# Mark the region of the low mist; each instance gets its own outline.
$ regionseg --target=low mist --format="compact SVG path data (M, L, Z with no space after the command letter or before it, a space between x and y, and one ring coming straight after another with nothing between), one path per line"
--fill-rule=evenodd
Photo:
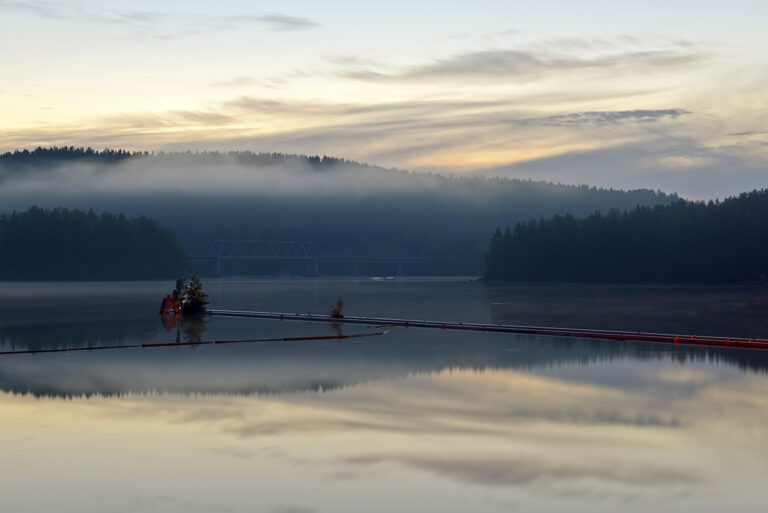
M175 231L190 255L205 254L214 239L311 240L321 254L424 257L435 259L432 268L419 270L426 273L479 274L490 236L496 228L512 225L519 221L562 213L585 215L597 210L669 202L675 198L644 189L630 192L495 178L465 178L413 173L364 165L339 159L271 154L236 153L168 154L134 156L103 162L98 154L64 159L35 160L33 151L30 157L0 161L0 200L4 211L24 210L33 205L50 208L63 207L151 217Z

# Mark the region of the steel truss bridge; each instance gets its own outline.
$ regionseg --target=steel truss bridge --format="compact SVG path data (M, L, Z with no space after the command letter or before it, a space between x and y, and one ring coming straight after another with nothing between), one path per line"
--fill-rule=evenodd
M193 263L206 267L217 275L221 275L228 262L243 261L306 262L306 275L316 276L320 274L320 264L331 264L349 266L352 275L360 275L361 264L381 264L392 266L395 275L404 275L406 264L423 264L432 262L432 258L390 256L384 257L370 256L324 255L319 254L311 241L238 240L232 239L221 239L213 241L209 247L207 254L191 256L189 260Z

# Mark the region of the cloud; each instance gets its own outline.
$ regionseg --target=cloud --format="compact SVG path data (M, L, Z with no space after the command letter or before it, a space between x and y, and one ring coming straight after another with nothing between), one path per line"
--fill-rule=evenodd
M481 174L488 176L498 176L568 183L580 182L598 186L625 188L649 188L677 192L692 199L703 199L724 198L754 188L768 187L768 167L765 163L754 165L747 160L744 154L715 147L711 148L704 146L694 139L661 133L641 143L619 144L593 149L578 151L567 151L559 154L481 170Z
M194 13L184 14L149 11L113 11L106 14L99 14L100 17L104 17L107 21L120 22L138 29L155 29L160 31L161 27L172 26L177 26L187 31L220 30L227 30L243 26L252 25L260 26L277 31L295 31L316 28L319 24L309 19L277 13L258 15L245 14L233 15L198 14Z
M175 127L180 128L196 126L214 127L233 123L237 121L232 115L212 110L174 110L156 114L151 113L145 114L122 114L104 118L105 123L119 130L149 130L166 127Z
M56 20L82 20L97 23L108 23L122 25L141 35L153 36L164 39L173 38L210 30L227 30L240 27L254 25L277 31L294 31L311 29L321 26L310 19L279 13L256 14L244 13L233 15L206 13L175 13L160 11L84 9L70 6L64 7L46 2L36 1L16 2L0 1L0 10L21 12Z
M742 137L760 135L768 135L768 130L747 130L749 131L734 132L726 134L729 136L736 137Z
M676 154L664 155L652 160L658 167L671 170L680 169L690 169L701 168L717 164L717 160L713 157L704 155Z
M500 99L479 101L467 100L420 100L375 104L338 104L309 102L291 103L251 97L243 97L227 104L224 109L231 109L235 119L261 118L280 115L283 120L294 118L301 121L295 128L253 137L247 135L236 141L237 145L261 144L303 152L333 153L369 162L411 167L421 161L447 152L464 154L458 158L470 158L478 150L483 154L498 147L506 147L513 151L523 144L530 148L527 139L532 137L549 142L558 137L584 141L590 140L582 132L556 133L551 129L589 127L604 130L600 143L608 145L614 139L628 133L645 138L643 126L673 120L689 113L681 108L572 112L547 116L534 117L521 115L517 101ZM470 166L454 157L451 164L459 168ZM346 148L354 148L354 153L346 149L337 150L341 144ZM617 132L613 127L621 125L623 131ZM592 132L589 137L598 136Z
M289 31L309 29L318 27L319 24L309 19L298 17L279 14L272 14L252 17L253 21L270 25L277 30Z
M152 24L161 22L166 20L168 16L162 12L156 11L111 11L112 17L118 20L122 20L129 23Z
M298 393L259 396L227 395L128 394L117 398L38 399L28 395L1 394L4 404L19 417L10 427L29 425L41 433L76 432L82 424L104 426L107 434L129 422L132 439L145 444L150 455L181 439L183 445L191 435L196 442L188 458L205 462L225 442L224 456L240 457L240 450L255 452L253 461L211 461L210 468L231 470L236 484L242 469L266 470L274 478L276 494L262 494L261 510L271 513L310 513L313 509L334 511L334 494L322 493L343 488L353 494L384 483L407 484L408 498L423 501L426 509L438 511L434 490L453 490L481 505L511 494L550 511L563 504L572 509L621 506L634 499L638 510L649 504L689 504L692 496L711 502L709 489L731 498L749 490L764 464L763 448L766 440L764 376L737 375L712 362L682 366L671 355L657 363L614 360L608 369L597 365L542 369L539 376L534 369L479 372L459 368L340 389L322 394ZM607 410L618 416L630 416L641 410L685 419L680 429L670 430L647 426L613 427L574 424L558 413ZM688 394L688 379L657 382L654 368L671 375L698 369L712 373L711 379L698 380L693 394ZM281 429L257 440L241 441L230 428L246 425L281 425ZM286 478L292 483L320 483L318 492L286 500L279 496ZM145 492L132 510L147 510L164 498ZM175 469L179 481L200 471L188 465ZM513 414L516 409L541 412L543 416L530 419ZM217 496L210 496L198 506L212 511ZM623 378L640 374L642 385L625 383ZM63 462L80 448L75 442L62 458ZM43 416L58 429L32 422ZM723 455L727 455L731 470L722 473ZM144 369L135 362L125 366L128 372ZM166 362L153 370L160 375L169 368ZM190 379L214 375L190 371ZM297 374L295 357L285 359ZM199 364L208 366L212 360L198 356ZM21 428L9 433L23 440ZM570 501L552 506L552 498ZM201 498L187 494L186 500L197 501ZM188 412L208 408L199 416ZM307 425L321 427L309 434Z
M675 119L691 112L678 108L660 109L651 110L645 109L610 111L596 111L578 112L533 118L519 119L510 120L511 123L522 125L533 124L563 127L569 127L587 124L594 124L599 125L614 124L626 121L641 122L652 122L664 119Z
M342 70L337 73L341 77L360 80L375 81L426 81L452 79L461 80L472 78L477 78L497 80L503 78L533 79L555 72L602 70L614 72L625 70L632 71L644 71L665 68L675 68L692 64L701 60L704 55L693 52L683 52L676 50L658 50L627 52L591 57L565 56L527 50L502 49L504 50L488 50L463 53L393 72L382 72L363 68Z
M37 127L3 132L2 138L9 145L78 143L96 145L132 145L151 148L181 140L187 145L194 139L201 148L208 142L243 147L257 144L268 149L280 149L303 153L334 153L349 158L365 158L367 153L346 151L342 147L368 138L385 154L387 150L400 151L409 136L416 134L430 138L429 144L443 146L456 144L451 136L443 143L434 142L444 136L444 130L503 126L506 119L491 111L503 112L507 103L503 100L479 101L438 101L420 100L374 104L291 101L254 97L242 97L211 108L192 110L176 110L152 113L121 113L73 126ZM255 127L269 126L271 120L279 119L283 128L278 132L261 130ZM423 138L418 145L428 144ZM190 135L189 128L195 128L194 133Z
M646 141L651 124L657 130L689 113L681 108L569 111L541 116L531 116L528 97L521 95L514 98L498 97L479 100L452 98L439 99L425 98L373 103L306 101L257 96L242 96L200 109L142 113L121 113L73 126L32 127L5 131L0 136L11 149L20 145L81 144L96 146L125 146L141 149L231 149L242 148L293 153L332 155L376 164L422 170L460 170L484 168L493 163L528 160L548 154L587 147L616 145L626 138ZM585 177L574 177L569 180L584 183Z
M658 487L695 484L701 479L689 470L676 469L667 465L659 466L644 464L636 461L629 465L620 462L600 461L585 461L580 463L552 462L538 458L515 455L454 455L416 454L373 454L357 456L346 459L344 463L362 465L373 465L391 462L430 472L466 483L494 487L506 487L527 486L534 483L549 484L588 478L608 483L631 486Z
M556 51L614 51L621 48L640 48L645 49L649 48L682 49L688 50L703 47L702 43L684 39L674 38L661 34L645 34L641 35L629 34L624 34L611 37L562 37L546 39L533 42L532 47L538 50Z
M0 10L26 12L40 17L54 19L66 19L72 11L66 8L47 2L0 1Z

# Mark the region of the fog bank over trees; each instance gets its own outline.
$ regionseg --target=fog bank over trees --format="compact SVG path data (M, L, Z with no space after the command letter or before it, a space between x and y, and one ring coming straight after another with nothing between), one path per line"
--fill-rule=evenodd
M189 255L205 254L214 239L310 240L323 255L429 257L433 263L428 271L437 274L481 274L489 235L497 226L558 214L588 215L596 210L625 209L641 205L667 204L678 198L651 190L622 191L499 178L461 177L413 173L367 165L335 158L248 152L152 154L70 148L51 148L0 154L0 199L4 211L25 209L34 204L50 208L63 207L126 213L130 216L146 215L175 231Z

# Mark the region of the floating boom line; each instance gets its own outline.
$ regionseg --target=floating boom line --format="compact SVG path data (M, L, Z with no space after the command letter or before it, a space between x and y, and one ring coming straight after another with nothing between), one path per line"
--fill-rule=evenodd
M279 342L337 340L377 336L383 336L389 331L384 329L377 332L346 335L341 334L335 335L273 338L222 340L179 342L135 344L123 345L94 346L41 349L16 350L8 351L0 351L0 356L7 355L35 354L40 353L58 353L65 352L125 349L153 348L166 347L190 346L213 345L245 343L256 343Z
M707 336L688 334L672 334L632 331L583 329L483 323L470 323L353 316L335 317L325 315L210 309L206 313L212 316L265 319L374 326L380 330L375 332L349 335L337 334L338 335L198 341L97 346L0 351L0 356L9 355L128 349L249 343L337 340L385 335L390 327L437 329L444 330L489 332L592 339L673 344L677 346L701 346L764 350L768 350L768 339L758 338Z
M340 318L323 315L210 309L206 312L212 316L252 318L344 324L367 325L381 327L394 327L491 332L577 338L599 339L621 341L664 343L689 346L702 346L768 350L768 339L756 338L709 336L701 336L693 334L670 334L634 331L602 330L481 323L471 323L350 316Z

